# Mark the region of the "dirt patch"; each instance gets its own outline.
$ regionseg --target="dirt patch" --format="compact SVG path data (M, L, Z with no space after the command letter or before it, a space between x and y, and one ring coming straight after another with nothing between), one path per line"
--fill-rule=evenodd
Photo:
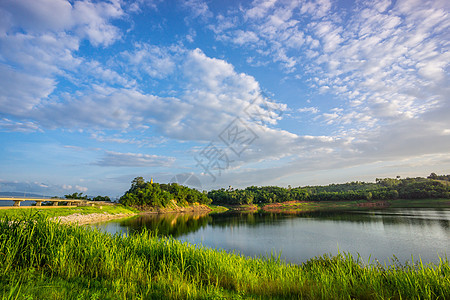
M226 207L228 208L228 209L233 211L237 211L244 212L254 211L258 210L258 207L255 205L231 205Z
M311 205L311 202L303 201L286 201L288 202L277 203L273 203L262 206L262 210L266 212L277 213L282 213L295 214L309 211L313 209L317 207L315 205Z

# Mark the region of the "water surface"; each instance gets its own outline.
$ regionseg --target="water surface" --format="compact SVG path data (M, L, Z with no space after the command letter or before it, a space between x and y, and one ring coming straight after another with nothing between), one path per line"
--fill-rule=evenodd
M191 215L186 214L148 215L125 220L121 220L95 225L109 232L135 232L146 228L164 236L171 236L177 239L198 245L225 250L230 252L235 251L248 256L270 255L277 252L286 262L301 263L311 258L325 254L336 254L340 251L359 255L366 261L376 259L383 263L391 264L394 254L401 263L416 261L420 258L425 263L439 261L438 255L444 258L450 248L450 209L385 209L383 210L332 212L321 212L298 215L291 215L260 213L248 213L198 214Z

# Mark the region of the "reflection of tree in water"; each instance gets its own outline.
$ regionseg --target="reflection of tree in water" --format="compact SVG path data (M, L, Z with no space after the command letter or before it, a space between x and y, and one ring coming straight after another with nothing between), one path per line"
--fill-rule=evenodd
M384 210L362 211L329 211L309 212L297 215L274 213L259 212L255 213L239 212L229 212L209 215L207 212L198 213L168 214L161 214L143 215L136 218L121 221L120 225L128 228L132 232L140 232L144 228L154 232L161 236L169 236L178 237L198 230L209 225L213 227L248 226L256 227L260 226L275 225L288 219L303 218L318 220L338 221L364 224L381 222L385 225L408 225L426 227L438 226L446 231L450 230L450 214L448 210L442 209L423 210L385 209Z
M226 227L231 225L235 226L244 225L248 226L271 225L278 223L283 220L294 217L296 216L282 214L278 213L272 213L260 212L256 213L250 212L228 212L212 215L211 226Z
M142 215L136 218L124 220L119 224L128 228L132 232L141 232L145 228L150 231L155 232L160 236L169 236L178 237L189 233L194 232L207 225L211 218L207 212L200 212L198 213L181 213L159 214Z
M379 209L381 210L359 211L358 210L341 212L337 211L329 211L309 212L301 215L302 218L311 218L321 220L326 220L350 222L363 223L370 223L381 222L385 225L409 225L425 227L426 226L439 226L446 230L450 230L450 212L445 209Z
M344 222L361 223L374 223L381 222L385 225L392 225L401 224L419 226L439 226L446 230L450 230L450 215L448 210L437 209L427 210L419 209L421 210L387 210L365 211L327 211L307 212L295 215L293 214L267 213L263 212L253 213L232 212L212 215L211 226L225 227L230 226L237 226L242 225L249 226L272 225L288 219L299 218L306 218L318 220L340 221Z

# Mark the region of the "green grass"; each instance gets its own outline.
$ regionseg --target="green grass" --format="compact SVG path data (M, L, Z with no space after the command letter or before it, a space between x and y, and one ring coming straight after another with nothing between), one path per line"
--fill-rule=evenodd
M68 206L48 207L40 208L32 206L31 207L13 208L13 207L6 209L0 209L0 218L4 217L15 218L28 218L32 217L36 214L46 217L50 218L60 216L65 216L77 213L82 215L97 213L122 214L133 214L138 212L137 210L129 207L125 207L121 205L104 205L100 207L98 206L81 206L77 207L73 206L72 207Z
M207 206L211 209L211 212L209 213L220 213L225 212L229 210L227 207L218 205L214 205L211 204Z
M258 259L197 247L168 238L158 238L147 232L129 236L111 235L90 228L58 224L37 216L36 220L4 218L0 220L0 299L298 299L348 299L352 298L371 299L443 299L450 294L450 270L448 260L444 259L437 265L414 264L388 267L375 264L366 264L348 254L342 254L333 257L325 256L315 258L300 266L285 264L276 257Z

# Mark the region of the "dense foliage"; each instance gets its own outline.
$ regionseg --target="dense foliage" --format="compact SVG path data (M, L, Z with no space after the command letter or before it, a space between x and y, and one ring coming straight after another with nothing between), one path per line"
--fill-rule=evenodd
M209 204L211 201L206 194L194 189L189 188L175 183L163 184L146 182L142 177L136 177L132 182L129 190L120 198L119 203L129 206L141 206L166 207L170 204L172 200L176 201L176 204L180 206L184 206L196 203L203 204Z
M74 192L76 193L64 195L65 199L77 199L86 200L88 199L87 195L83 195L83 193L82 193Z
M450 293L450 269L447 259L442 259L439 264L422 265L424 264L383 266L379 264L366 264L348 254L317 257L299 266L285 263L273 256L268 259L255 259L187 244L168 238L157 238L145 231L139 234L125 235L121 234L111 235L92 229L74 225L66 226L38 218L10 219L0 219L0 299L237 299L445 299Z
M78 199L85 200L96 201L111 202L111 200L109 196L103 196L99 195L95 197L89 198L87 195L83 195L83 193L79 193L75 192L76 193L64 195L65 199Z
M380 200L403 199L444 198L450 198L450 184L443 179L450 176L446 175L439 176L432 173L432 178L439 178L439 180L421 177L401 179L386 178L382 179L377 178L375 183L358 182L353 182L342 184L333 184L325 186L311 186L292 188L285 188L273 186L257 187L253 186L242 189L225 189L213 190L208 193L208 197L211 198L214 204L247 204L272 203L290 201L294 200L301 201L337 201L360 200Z

